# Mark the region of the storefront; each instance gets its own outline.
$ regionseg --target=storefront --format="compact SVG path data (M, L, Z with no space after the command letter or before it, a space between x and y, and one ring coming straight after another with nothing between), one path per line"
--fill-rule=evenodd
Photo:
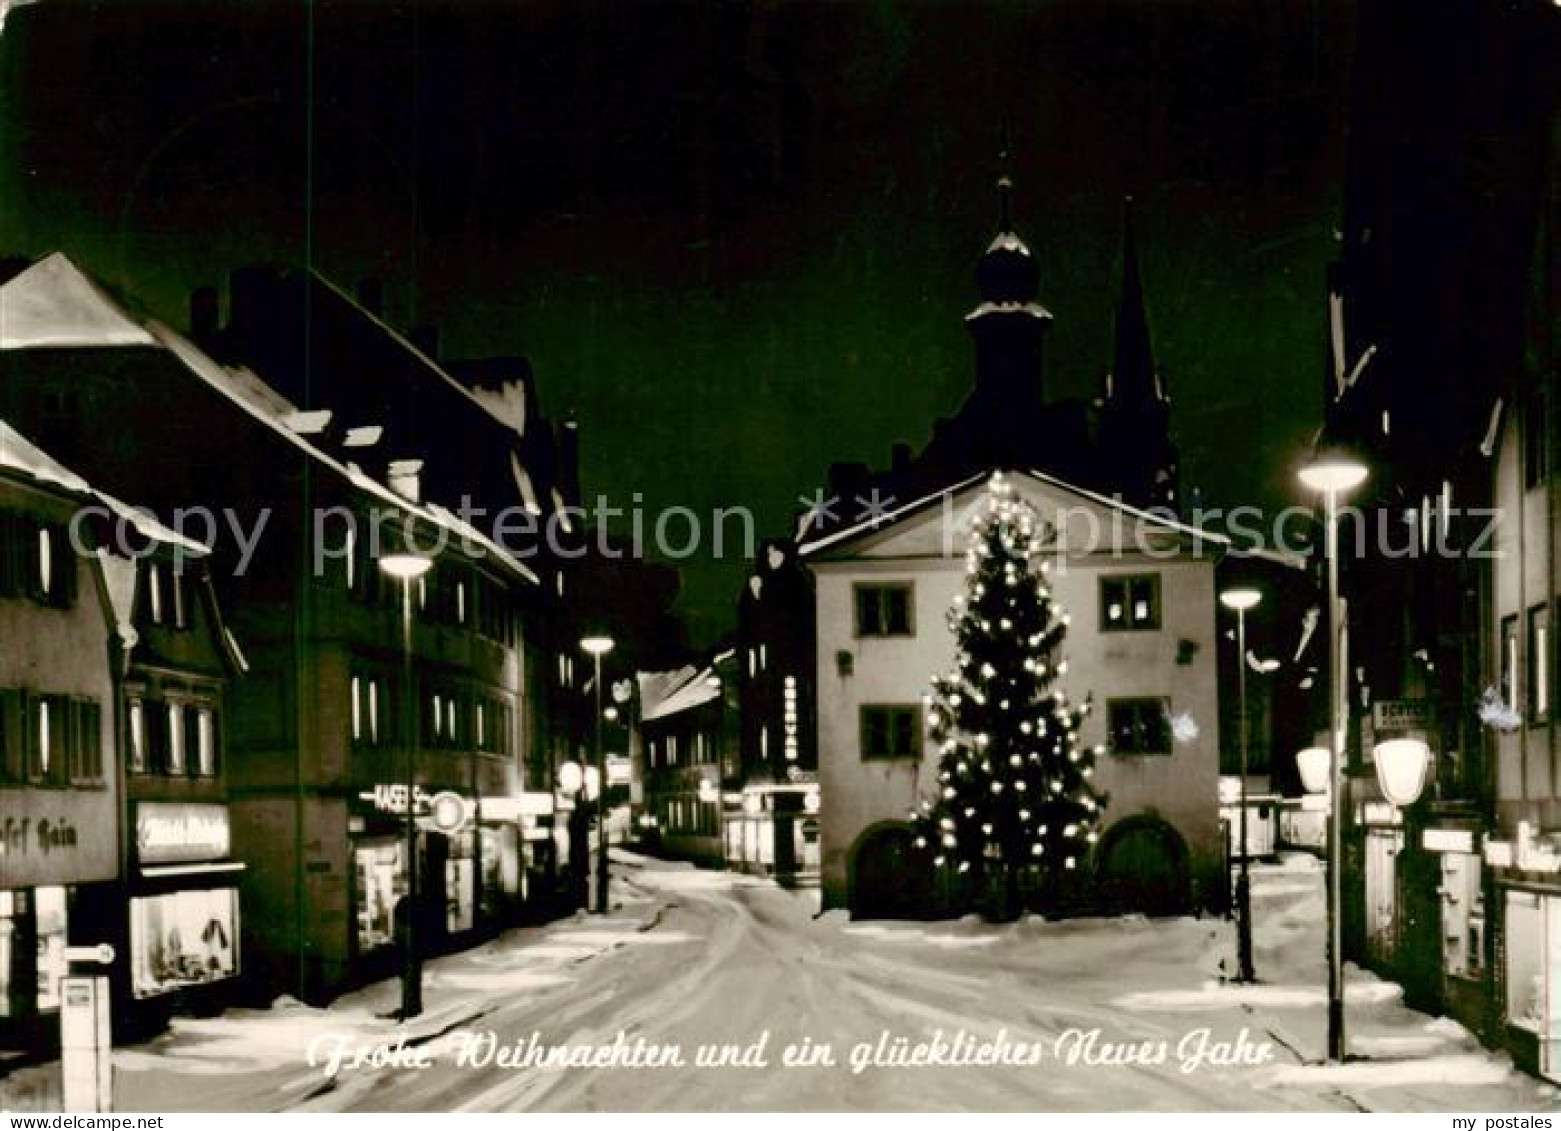
M725 843L728 865L737 870L773 877L784 883L815 881L819 874L819 787L815 782L800 781L783 785L763 784L746 787L740 794L726 794Z
M1487 964L1487 909L1483 861L1480 854L1480 833L1474 820L1455 823L1445 821L1420 830L1420 845L1430 871L1422 871L1425 884L1435 880L1434 903L1439 955L1438 984L1434 987L1440 1007L1476 1033L1485 1029L1490 976Z
M221 992L217 987L238 977L242 968L240 946L242 923L238 885L245 865L230 858L230 827L227 807L221 804L140 801L134 804L135 824L134 870L128 906L129 978L131 997L137 1000L167 998L173 1007Z
M117 902L117 852L112 794L107 791L66 791L18 790L0 794L6 804L0 823L0 1048L52 1043L57 1039L61 979L67 973L66 946L109 941Z
M1491 867L1502 914L1501 937L1498 959L1507 1044L1518 1066L1561 1084L1561 847L1554 838L1538 839L1524 823L1515 841L1489 841L1485 847L1485 860Z
M398 906L407 894L405 786L386 784L362 792L350 807L349 824L353 918L352 950L367 977L394 961ZM479 878L493 874L484 853L492 841L472 818L445 832L434 825L434 800L445 793L458 798L466 813L476 815L475 799L456 791L433 791L418 787L414 794L419 891L427 913L423 946L430 951L438 951L490 921L479 910ZM484 909L493 901L486 887L480 895Z

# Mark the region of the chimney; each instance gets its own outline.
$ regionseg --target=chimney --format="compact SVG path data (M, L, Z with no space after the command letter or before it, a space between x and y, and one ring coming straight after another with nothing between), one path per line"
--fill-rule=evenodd
M566 502L572 505L578 505L581 491L580 474L579 424L571 412L561 423L558 430L558 444L557 485Z
M219 329L220 317L218 292L214 286L202 286L191 293L189 304L189 328L191 341L203 348L209 347L215 339Z
M381 278L369 277L358 281L356 288L357 303L366 311L378 318L383 318L384 306L384 287Z
M390 460L387 473L388 485L392 491L411 502L416 503L421 502L420 483L423 461L419 459Z
M436 324L422 324L412 328L409 334L409 339L412 345L427 358L436 362L439 360L439 330Z

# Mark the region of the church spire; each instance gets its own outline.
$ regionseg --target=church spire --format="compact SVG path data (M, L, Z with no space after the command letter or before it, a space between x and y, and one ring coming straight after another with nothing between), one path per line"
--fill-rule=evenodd
M1119 403L1156 403L1165 399L1155 366L1144 302L1133 220L1133 203L1131 196L1124 198L1121 284L1116 311L1114 356L1111 370L1107 377L1106 400Z

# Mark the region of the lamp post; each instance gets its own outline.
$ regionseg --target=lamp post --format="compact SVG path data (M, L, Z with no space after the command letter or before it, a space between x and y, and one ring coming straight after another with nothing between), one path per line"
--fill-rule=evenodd
M1245 614L1261 602L1261 592L1251 588L1233 588L1220 594L1221 603L1237 614L1238 670L1238 697L1240 714L1239 797L1239 834L1240 856L1236 896L1238 915L1238 981L1251 983L1254 979L1249 863L1248 820L1248 775L1250 725L1247 702Z
M614 642L609 636L587 636L580 641L581 648L592 656L594 664L594 729L595 755L598 772L598 804L597 913L605 915L608 911L608 855L606 821L607 768L603 732L604 711L602 697L602 657L612 650Z
M1325 555L1328 579L1328 643L1330 780L1331 790L1328 829L1327 915L1328 919L1328 999L1327 1038L1329 1059L1342 1064L1347 1050L1344 1026L1342 940L1342 826L1345 788L1343 730L1345 709L1340 637L1337 525L1339 496L1363 484L1368 472L1364 464L1346 452L1335 450L1318 452L1311 463L1299 470L1301 484L1325 497Z
M421 959L418 947L419 890L415 806L416 730L411 632L411 589L413 582L424 576L433 564L429 557L411 553L388 554L378 560L381 571L400 582L403 674L403 701L402 720L406 746L405 805L404 823L407 883L403 962L401 1018L404 1022L421 1014Z

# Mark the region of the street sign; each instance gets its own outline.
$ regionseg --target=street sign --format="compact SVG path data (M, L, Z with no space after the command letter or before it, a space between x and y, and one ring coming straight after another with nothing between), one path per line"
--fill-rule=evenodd
M102 943L94 946L66 946L63 951L64 958L68 962L92 963L100 965L111 965L115 959L116 951L112 944Z

